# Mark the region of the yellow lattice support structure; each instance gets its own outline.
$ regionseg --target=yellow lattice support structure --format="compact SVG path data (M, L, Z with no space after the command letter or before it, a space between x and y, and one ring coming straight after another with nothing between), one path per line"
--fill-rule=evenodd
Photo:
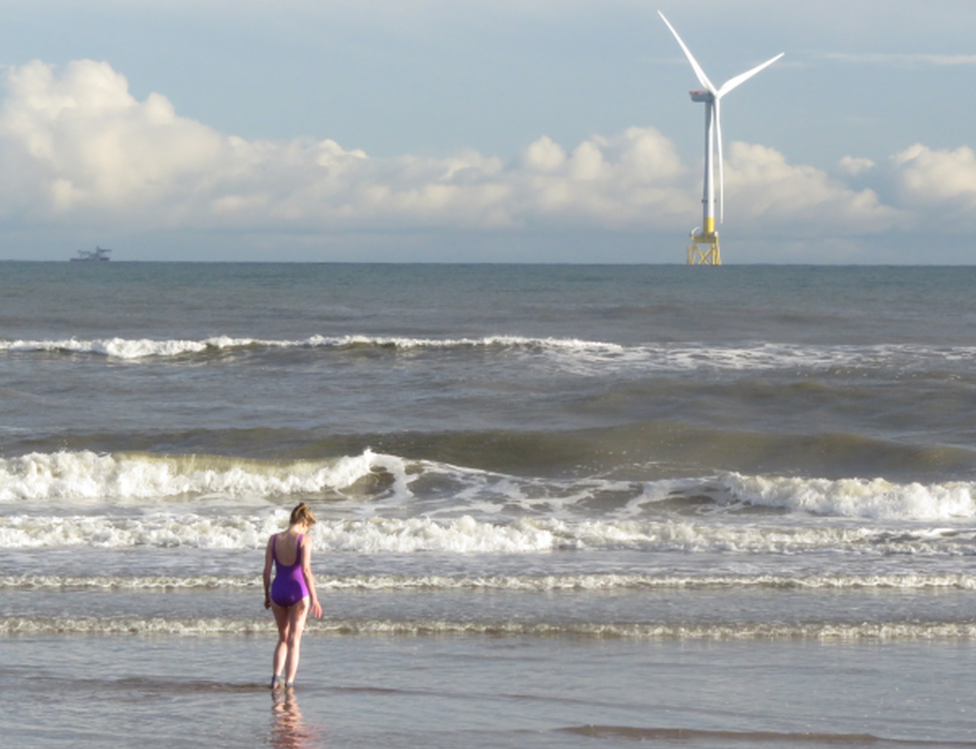
M687 249L687 265L721 265L721 261L718 232L714 231L714 220L706 216L706 231L694 230L691 234L691 242Z

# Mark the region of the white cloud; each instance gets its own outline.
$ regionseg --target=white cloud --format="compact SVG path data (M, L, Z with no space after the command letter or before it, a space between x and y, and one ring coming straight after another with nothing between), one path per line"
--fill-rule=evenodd
M526 167L544 172L551 172L563 164L566 158L566 153L560 145L554 142L547 136L544 136L525 149L523 160Z
M184 201L224 160L231 141L197 122L177 117L168 99L155 93L139 103L128 93L127 81L107 64L83 61L71 63L58 75L52 67L38 62L7 70L5 85L7 95L0 113L5 203L41 220L111 207L130 208L142 205L157 208L168 199Z
M129 92L126 79L105 63L77 61L59 70L40 62L6 70L4 103L0 113L0 142L6 217L46 222L83 221L107 217L149 228L268 228L300 231L375 228L509 228L564 220L607 228L647 226L678 210L689 198L680 194L685 173L670 141L652 129L633 128L614 138L595 137L578 144L569 155L548 137L528 146L520 163L511 164L470 151L442 158L409 155L386 159L371 158L360 150L347 150L331 140L296 139L288 142L248 141L220 133L200 123L177 116L167 98L153 93L140 103Z
M967 223L972 223L972 211L976 210L976 154L971 147L961 147L954 150L935 150L917 143L892 157L899 196L905 206L917 209L936 209L941 215L950 214Z
M633 127L615 136L595 135L570 147L541 136L511 162L469 150L447 157L409 155L379 159L329 140L260 141L238 138L179 115L166 97L153 93L140 102L129 91L127 80L107 63L77 61L59 69L41 62L5 69L0 114L0 222L33 226L107 224L132 231L209 230L232 232L303 233L508 230L685 231L699 220L701 167L683 164L672 141L651 127ZM976 158L970 148L936 152L919 145L896 154L890 174L902 202L896 207L884 205L872 189L856 189L812 167L790 164L781 152L765 146L731 143L725 168L728 217L742 236L789 232L798 236L853 237L902 227L935 204L939 211L971 211L976 203ZM840 173L853 177L875 166L870 160L847 157L840 162Z
M841 173L850 176L856 176L875 167L875 162L868 158L860 158L849 156L844 156L838 163L838 167Z
M958 55L906 53L896 54L864 53L860 54L838 53L826 54L827 59L855 63L899 67L940 66L961 66L976 65L976 55Z
M739 221L744 218L780 229L789 229L797 233L829 235L854 235L875 233L892 228L902 221L898 211L881 203L876 193L869 189L856 191L843 183L829 178L825 172L809 166L790 165L781 153L772 148L736 142L732 144L725 169L727 200L730 213Z

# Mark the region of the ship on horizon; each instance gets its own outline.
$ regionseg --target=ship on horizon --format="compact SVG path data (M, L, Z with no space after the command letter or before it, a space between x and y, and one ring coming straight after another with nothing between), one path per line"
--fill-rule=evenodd
M71 261L86 262L109 261L108 253L112 251L111 249L106 249L96 246L96 249L92 251L82 250L78 250L78 257L74 257L70 258Z

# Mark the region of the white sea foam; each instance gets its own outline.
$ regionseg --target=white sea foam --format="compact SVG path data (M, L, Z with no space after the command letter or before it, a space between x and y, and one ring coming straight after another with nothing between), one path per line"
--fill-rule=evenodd
M871 480L851 479L834 480L731 475L724 477L725 484L736 501L753 505L774 507L826 516L892 520L953 520L973 518L976 514L976 484L969 482L950 482L926 485L917 483L895 484L880 478Z
M691 640L716 641L755 640L874 641L960 640L976 640L976 625L969 622L889 622L846 624L828 622L802 623L746 623L694 624L575 622L564 623L511 621L462 621L318 620L309 625L309 632L314 634L406 636L479 635L525 637L562 637L604 639Z
M142 618L63 617L59 618L0 617L0 635L58 634L95 635L117 636L122 635L178 635L193 636L270 634L276 630L273 620L238 620L211 618L188 619Z
M183 456L160 456L141 454L98 454L90 451L38 453L0 460L0 502L45 499L79 500L172 498L184 495L216 495L234 497L276 497L344 489L370 473L374 465L391 465L390 461L367 450L363 454L330 461L305 461L282 464L211 457Z
M868 590L921 591L976 591L976 575L962 573L925 575L919 574L897 574L875 575L814 574L807 576L765 574L700 574L696 575L652 574L569 574L453 576L431 574L418 576L386 575L354 575L338 577L320 573L316 575L316 588L321 591L368 591L372 592L413 591L437 592L457 590L543 593L556 592L609 592L672 589L719 589L723 590L752 589L818 591ZM261 575L231 576L204 575L184 577L168 575L127 576L91 575L0 575L0 589L43 590L103 590L126 591L212 590L219 589L241 590L261 588Z
M128 340L119 338L88 340L81 340L72 338L59 340L20 340L9 342L0 342L0 349L12 352L58 352L84 354L96 354L118 358L131 359L153 356L178 356L189 352L196 353L205 350L207 346L206 342L182 340L165 340L159 341L147 339Z
M807 345L764 343L740 345L721 345L690 342L667 344L646 343L625 345L606 341L497 335L474 338L424 338L356 335L334 336L313 335L307 338L278 340L244 337L216 336L199 340L173 339L70 339L0 341L0 352L56 352L99 355L130 360L178 357L189 354L250 348L279 349L319 348L336 350L369 347L397 350L497 349L550 358L561 365L585 373L605 373L607 367L634 366L646 371L681 372L704 370L821 370L841 368L882 367L897 371L966 366L976 363L976 347L962 346L948 347L907 344L855 345Z
M0 589L15 589L38 590L54 589L63 590L77 589L106 590L172 590L213 589L228 588L232 589L257 588L263 584L259 574L247 577L204 575L188 577L182 577L171 575L119 576L97 575L90 576L72 575L50 575L26 574L0 576Z
M51 548L77 546L124 548L140 546L239 549L262 548L270 534L280 530L282 517L276 516L239 516L226 520L197 514L155 512L134 517L104 516L20 516L0 517L0 548ZM327 551L368 553L383 552L407 553L432 551L460 553L483 552L538 552L579 544L579 540L555 533L546 527L521 522L500 526L464 518L444 523L421 518L405 519L374 518L366 521L321 521L313 527L311 534L318 549Z
M683 536L695 525L660 523L683 497L695 497L683 510L699 515L738 514L750 507L777 508L801 517L817 516L857 520L916 523L938 521L956 525L976 518L976 482L956 482L895 484L884 479L829 479L738 475L654 481L621 481L597 477L573 479L518 477L425 460L412 460L367 450L358 455L315 461L266 461L206 456L167 456L136 453L100 454L89 451L38 453L0 460L0 506L31 502L34 509L57 509L61 518L84 514L110 503L117 508L138 507L141 512L184 507L196 512L225 503L233 516L245 509L266 510L299 499L322 503L332 517L351 517L364 522L351 543L337 527L330 543L341 549L347 542L364 551L374 542L388 551L390 537L398 538L406 552L412 547L463 551L548 548L640 544L647 527L655 527L653 544L668 538L679 549L691 542ZM444 532L453 522L466 532ZM425 526L427 520L438 520L441 525Z
M175 357L189 353L255 347L288 349L301 348L324 348L337 349L363 347L387 348L400 350L474 348L504 348L612 356L626 353L626 347L617 344L574 339L530 338L515 336L489 336L478 338L442 339L360 335L330 336L315 335L305 339L279 340L217 336L201 340L172 339L168 340L111 338L107 339L68 339L0 341L0 351L19 352L57 352L100 355L126 359L136 359L154 357Z
M310 531L317 550L332 553L372 554L381 553L408 554L427 552L446 554L534 554L565 550L585 550L699 553L784 554L830 551L882 556L892 554L955 556L970 554L976 530L951 533L893 533L884 529L835 526L773 526L681 521L592 521L568 522L549 519L518 519L505 522L486 522L466 516L449 520L376 517L352 520L321 520ZM269 535L279 530L287 514L283 509L270 514L239 515L155 512L142 512L137 515L22 515L0 516L0 548L13 549L89 547L122 549L134 547L232 549L262 549Z
M556 623L510 620L488 621L345 619L323 618L306 622L306 633L310 636L384 636L418 637L452 635L507 637L570 637L574 639L620 639L712 641L756 640L871 641L888 642L909 641L976 640L976 624L969 622L885 622L850 624L828 622L798 623L740 623L694 624L577 622ZM63 635L134 635L209 636L272 635L275 630L272 619L128 617L109 618L93 617L8 617L0 617L0 636L52 634Z

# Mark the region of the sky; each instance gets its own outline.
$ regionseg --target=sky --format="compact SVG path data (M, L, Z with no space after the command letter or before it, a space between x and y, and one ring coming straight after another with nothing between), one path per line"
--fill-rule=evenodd
M687 95L700 84L657 10L664 12L716 86L779 53L786 56L723 98L725 221L719 227L724 263L901 264L969 264L976 260L976 2L966 0L491 0L0 0L0 260L62 260L97 246L112 248L114 260L621 263L684 263L689 233L701 224L704 110Z

